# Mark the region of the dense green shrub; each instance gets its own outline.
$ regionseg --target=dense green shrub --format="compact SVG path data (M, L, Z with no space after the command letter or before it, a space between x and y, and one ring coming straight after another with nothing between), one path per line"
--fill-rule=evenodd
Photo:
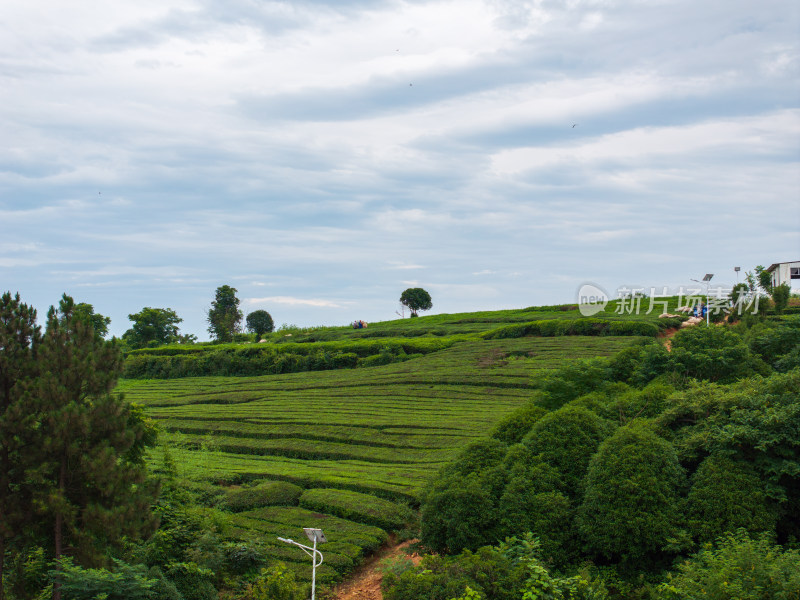
M536 492L534 486L535 480L528 476L517 476L509 481L499 502L498 512L500 516L499 529L501 536L510 536L521 531L529 531L540 539L543 557L550 563L562 568L575 558L579 549L574 529L574 508L569 498L557 490Z
M301 487L288 482L280 481L272 481L256 484L258 485L228 491L218 507L235 512L239 512L265 506L276 506L280 505L289 506L297 505L299 498L304 491Z
M644 427L635 425L618 429L616 433L602 443L591 461L587 475L585 496L578 512L578 527L588 550L595 555L620 561L630 566L637 564L641 566L660 556L668 538L676 534L681 521L679 494L684 484L684 474L672 445Z
M210 569L202 567L193 562L181 562L179 563L172 563L167 565L167 576L174 584L185 600L218 600L218 594L213 584L214 574Z
M796 520L787 517L800 511L800 447L797 443L797 433L800 429L800 402L796 391L800 388L800 368L785 374L775 374L766 378L757 377L726 386L698 383L671 397L671 406L654 421L661 432L670 439L683 464L693 470L708 453L719 454L750 464L765 484L764 488L766 495L782 504L782 511L786 514L778 528L779 534L783 536L800 534Z
M307 596L307 586L298 582L294 573L288 569L285 564L279 563L267 569L263 569L256 581L247 587L241 600L304 600Z
M385 600L603 600L608 597L603 587L580 576L565 578L559 577L548 571L539 558L539 542L529 534L508 539L496 546L485 546L474 552L467 550L455 557L426 556L417 568L405 563L400 569L389 569L385 572L382 587Z
M543 416L548 413L545 409L532 403L528 403L509 414L498 422L491 434L492 437L510 446L521 441L535 423Z
M759 324L749 329L745 335L749 348L777 370L784 372L800 365L800 361L795 358L800 350L800 318L793 317L780 323L765 323Z
M492 492L476 474L471 474L464 477L455 477L440 481L425 497L422 507L420 539L426 547L438 552L458 553L465 549L476 549L491 541L498 539L496 502Z
M587 394L605 385L613 377L610 360L599 358L586 360L574 361L556 371L537 378L531 383L543 393L532 401L536 404L550 410L558 409L568 402Z
M501 465L506 453L507 445L497 439L483 438L468 445L461 451L454 462L447 466L444 472L447 476L463 477L469 475L480 475Z
M787 306L789 298L791 294L791 287L787 282L773 288L771 294L772 298L773 308L777 314L783 313Z
M714 547L707 547L679 565L677 573L671 575L659 591L658 600L800 600L800 553L796 550L786 550L773 544L767 535L752 539L744 530L727 533Z
M542 461L555 468L562 480L563 492L573 499L580 497L583 479L591 459L600 444L611 432L612 428L609 423L592 412L579 406L567 406L544 416L536 422L523 440L523 444L527 446L533 455L537 455Z
M623 423L627 423L637 418L654 418L663 412L670 404L669 398L675 391L674 387L659 380L653 380L641 390L631 389L616 395L609 402L607 408L609 418L617 418Z
M63 557L59 563L59 568L50 572L51 579L60 584L63 597L70 600L95 600L100 597L109 600L148 600L154 597L153 589L156 585L156 580L149 578L147 568L143 565L132 566L120 561L115 561L115 567L114 571L103 569L86 569L73 563L71 557Z
M756 374L766 374L770 369L760 358L752 353L740 335L725 327L709 327L701 326L681 330L672 339L670 352L660 344L647 345L640 349L637 357L632 357L633 364L630 370L630 381L638 385L643 385L661 375L671 373L681 377L701 379L712 381L729 382Z
M384 600L452 600L464 594L468 587L480 593L479 598L498 600L518 600L521 596L520 591L527 577L526 564L516 564L495 547L482 547L474 553L468 550L455 557L425 556L419 567L405 570L398 575L388 571L384 576L382 587Z
M222 553L224 557L225 568L227 572L238 575L247 573L264 563L264 557L261 551L249 544L244 542L225 542L222 546Z
M724 456L712 455L703 461L693 476L687 504L687 524L690 532L699 543L711 542L726 532L742 528L752 533L763 532L773 532L777 519L776 507L768 498L765 492L765 481L759 477L754 468L746 462L732 460Z

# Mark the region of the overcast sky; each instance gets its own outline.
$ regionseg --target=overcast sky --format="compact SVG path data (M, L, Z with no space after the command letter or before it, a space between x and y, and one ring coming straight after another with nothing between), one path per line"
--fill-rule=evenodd
M733 268L800 259L800 4L795 0L498 0L418 1L102 0L29 0L0 3L0 290L17 291L43 313L64 291L112 318L111 331L119 335L131 325L126 316L146 306L174 308L184 320L182 331L207 339L205 313L218 285L236 286L245 313L263 308L280 324L316 325L393 319L404 288L421 286L432 294L435 313L573 302L579 285L592 281L612 291L621 286L681 286L709 272L722 284L737 281Z

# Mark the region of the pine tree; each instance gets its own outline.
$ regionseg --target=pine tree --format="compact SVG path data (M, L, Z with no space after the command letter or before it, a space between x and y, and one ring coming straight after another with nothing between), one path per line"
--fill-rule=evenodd
M145 447L154 443L156 436L140 410L111 393L122 368L121 353L116 341L105 341L96 335L90 321L75 311L74 301L64 294L58 309L50 308L44 337L38 352L40 372L34 389L35 409L42 418L37 447L40 457L37 466L28 472L28 477L38 485L34 505L51 527L54 556L57 562L65 553L74 556L80 564L101 564L106 548L119 542L123 536L136 537L151 530L156 524L150 508L155 498L155 487L147 481L143 455ZM60 600L60 590L56 587L53 599Z
M13 297L7 291L0 299L0 600L4 598L2 582L5 553L10 543L17 540L30 515L30 488L25 485L24 463L25 445L36 419L36 415L25 408L26 390L36 373L36 348L41 338L40 329L36 325L36 310L21 302L19 293Z

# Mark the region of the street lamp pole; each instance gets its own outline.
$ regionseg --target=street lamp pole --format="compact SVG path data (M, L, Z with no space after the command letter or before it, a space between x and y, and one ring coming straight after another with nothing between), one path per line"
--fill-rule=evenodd
M313 548L287 538L277 537L278 540L287 543L297 546L312 558L312 593L311 600L315 600L315 590L316 568L322 564L323 560L323 555L317 548L317 542L323 543L327 541L324 534L321 529L309 528L304 528L304 531L309 539L313 544ZM317 562L317 555L319 558L319 562Z
M711 326L710 325L710 315L709 298L709 294L710 280L713 278L714 274L706 274L702 281L694 279L690 280L706 285L706 304L705 302L706 313L707 327Z

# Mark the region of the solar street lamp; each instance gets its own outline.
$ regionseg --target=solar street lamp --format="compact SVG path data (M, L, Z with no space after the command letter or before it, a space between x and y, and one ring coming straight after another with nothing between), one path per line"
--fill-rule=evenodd
M316 549L318 543L324 543L328 541L321 529L311 528L304 528L304 531L309 539L313 544L313 548L287 538L277 537L278 540L287 543L297 546L303 550L307 554L312 557L312 591L311 600L315 600L315 580L316 568L322 564L323 560L323 556L321 552ZM317 563L317 556L319 556L319 560Z
M694 279L690 280L706 285L706 304L705 302L706 309L706 313L707 327L710 326L710 318L709 295L709 290L710 282L714 275L715 274L706 274L702 281Z

